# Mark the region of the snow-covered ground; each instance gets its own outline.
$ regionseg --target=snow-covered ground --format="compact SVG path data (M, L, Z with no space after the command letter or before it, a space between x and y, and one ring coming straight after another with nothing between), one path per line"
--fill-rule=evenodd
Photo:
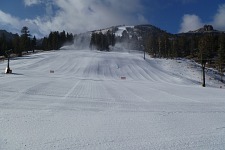
M53 52L46 52L14 59L9 63L14 74L3 74L7 62L0 62L0 68L2 72L0 75L0 150L7 150L104 150L108 149L117 150L154 150L220 150L225 148L225 94L224 85L207 75L207 88L201 88L201 76L200 69L195 67L195 63L184 60L175 60L155 59L149 58L143 61L143 54L137 53L102 52L83 50L62 50Z
M120 36L121 37L123 32L128 30L126 29L129 28L134 28L134 26L121 26L117 28L119 29L118 30L115 34L116 36Z

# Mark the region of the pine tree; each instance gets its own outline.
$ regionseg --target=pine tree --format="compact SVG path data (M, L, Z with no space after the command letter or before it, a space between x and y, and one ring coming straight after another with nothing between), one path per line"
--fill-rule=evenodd
M60 46L59 47L63 46L63 44L65 44L67 40L66 32L64 31L59 33L59 38L58 38ZM53 32L55 33L54 36L55 40L57 40L57 34L56 36L57 32Z
M208 35L205 35L200 39L199 44L199 54L198 56L201 62L202 67L203 81L202 86L205 87L205 71L206 63L207 63L210 56L209 53L210 55L210 39Z
M178 57L184 57L186 52L185 49L186 51L185 42L186 44L186 40L185 36L180 36L178 39Z
M20 37L17 33L13 39L12 44L13 42L13 52L16 54L18 54L18 56L22 56L22 52L20 46Z
M160 42L161 46L161 53L162 57L167 58L169 57L169 38L167 34L163 34L161 40L161 44Z
M67 33L66 40L66 42L70 44L74 42L74 37L72 33L68 34L70 33Z
M156 57L158 48L157 43L158 45L157 41L157 37L153 34L154 35L147 35L146 38L145 45L144 43L147 52L154 57Z
M163 43L162 44L163 41L161 36L159 37L158 38L158 57L161 58L162 57Z
M218 52L217 64L219 71L221 75L221 81L223 81L223 71L225 63L225 34L223 33L221 33L219 37L219 41L218 43L219 47Z
M31 46L33 51L33 53L36 47L36 41L37 41L35 36L34 36L31 42Z
M23 51L27 51L28 52L31 48L31 44L30 35L31 37L29 30L29 28L25 26L21 29L21 36L20 47L22 50Z
M175 58L178 57L178 42L177 37L174 37L172 41L172 53L171 51L172 55L171 53L172 58L175 57Z
M42 49L45 50L49 50L48 47L48 38L44 37L43 41L42 42Z
M7 46L7 42L4 32L0 38L0 55L2 55L6 56L6 54L5 53L8 48Z
M109 47L110 45L114 46L115 44L115 35L113 34L109 31L105 34L101 33L103 32L95 33L93 32L91 36L90 47L92 49L96 48L96 49L101 51L105 50L109 51Z

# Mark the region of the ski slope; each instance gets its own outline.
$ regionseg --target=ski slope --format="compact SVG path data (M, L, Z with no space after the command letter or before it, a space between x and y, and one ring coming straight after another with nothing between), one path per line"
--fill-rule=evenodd
M193 62L184 60L169 60L148 58L143 61L143 54L134 52L103 52L84 50L63 50L59 51L45 52L13 59L10 63L13 74L3 74L7 61L0 62L0 68L2 71L0 78L0 150L73 150L77 149L82 150L104 150L108 149L117 150L141 150L145 149L158 150L219 150L225 148L225 96L224 85L207 75L207 87L203 89L200 85L201 79L201 73L199 68L197 68ZM121 79L122 76L127 79Z

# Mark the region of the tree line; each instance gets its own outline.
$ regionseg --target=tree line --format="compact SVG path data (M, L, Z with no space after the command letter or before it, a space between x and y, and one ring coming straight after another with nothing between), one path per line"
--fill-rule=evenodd
M42 39L41 49L46 50L57 50L63 46L65 44L72 44L74 40L74 37L72 33L71 34L64 32L66 31L58 32L60 31L56 31L54 32L50 32L49 36L48 37L44 37L43 41Z
M220 71L221 75L225 70L224 71L225 65L225 33L223 32L209 32L207 33L188 33L184 34L170 35L165 33L158 36L150 35L146 38L144 43L146 52L147 52L154 57L167 58L189 58L193 59L202 64L203 69L204 69L206 65L216 68Z
M34 51L34 50L36 46L36 42L37 40L35 36L31 37L28 27L23 27L21 30L21 36L20 36L17 34L14 35L13 39L8 39L4 33L1 35L0 40L0 55L2 56L6 56L6 52L9 50L13 51L11 53L17 54L18 56L22 56L22 52L25 51L27 52L31 50Z
M115 34L113 33L111 33L113 32L109 30L104 34L100 31L99 33L95 32L93 32L91 36L90 47L92 49L96 49L102 51L104 50L109 51L110 47L110 46L114 46L116 42L115 38Z
M22 56L24 52L25 53L28 53L28 51L41 50L57 50L65 44L68 43L68 44L73 43L74 36L73 35L73 34L66 33L65 31L60 32L56 31L54 32L50 32L50 34L48 36L38 40L35 36L31 36L30 32L28 27L24 26L21 30L21 35L17 34L14 35L13 38L7 38L7 36L3 33L0 37L0 56L4 56L7 57L7 51L11 50L11 54L12 53L18 56Z

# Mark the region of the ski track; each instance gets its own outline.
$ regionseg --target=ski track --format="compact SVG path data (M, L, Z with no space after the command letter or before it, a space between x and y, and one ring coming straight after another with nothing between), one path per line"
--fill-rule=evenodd
M220 86L225 86L212 80L205 89L199 86L198 75L193 75L193 71L198 74L198 68L184 68L191 64L179 63L172 60L155 59L147 57L145 61L140 53L101 52L85 50L63 50L61 51L45 52L11 60L10 65L14 74L0 74L0 150L41 150L46 149L51 150L70 150L77 149L88 150L92 149L100 150L111 149L136 150L140 149L173 150L194 150L198 149L211 150L217 150L224 149L225 145L225 124L224 120L225 114L225 103L224 99L225 95L224 89L214 88ZM6 61L0 63L0 68L4 69L6 65ZM121 77L127 77L123 81ZM55 73L50 73L51 69Z

